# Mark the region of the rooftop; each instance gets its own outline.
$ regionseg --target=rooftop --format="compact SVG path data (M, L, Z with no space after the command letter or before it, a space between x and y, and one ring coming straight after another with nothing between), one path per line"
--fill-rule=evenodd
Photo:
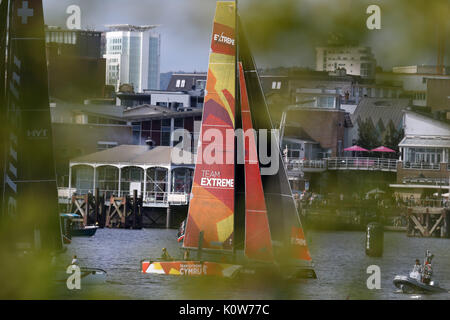
M111 25L107 25L105 26L111 30L109 31L145 31L149 30L154 29L160 26L161 25L144 25L140 26L128 24L113 24Z
M421 136L407 136L399 143L399 147L421 147L450 148L450 137L443 137Z
M351 117L352 122L356 123L358 119L364 120L370 117L375 126L380 119L386 127L391 120L397 128L402 124L403 111L409 106L410 100L408 99L370 98L363 98L359 103Z
M102 105L92 104L88 105L64 103L56 103L56 106L51 108L52 119L58 120L59 119L67 119L76 114L84 114L122 121L138 119L167 118L176 118L190 116L201 116L202 112L201 108L193 108L189 111L177 111L169 109L168 108L159 106L146 104L134 107L125 108L121 106L109 105ZM63 121L53 121L56 122L67 122L67 120Z
M178 154L182 150L176 147L160 146L150 149L149 146L137 145L121 145L116 147L97 152L87 155L75 158L70 161L71 165L90 164L113 165L156 165L165 166L173 164L178 165L194 165L194 159L192 153L184 151L183 157L184 161L179 162L174 160L171 153Z

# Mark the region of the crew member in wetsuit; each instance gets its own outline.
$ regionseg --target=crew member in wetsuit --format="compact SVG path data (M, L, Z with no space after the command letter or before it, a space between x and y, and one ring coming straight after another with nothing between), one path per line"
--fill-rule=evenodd
M429 284L431 280L432 274L433 274L431 262L434 256L429 250L427 250L426 255L425 261L423 269L422 278L422 282L426 284Z
M164 260L172 260L172 258L167 251L167 249L165 248L162 249L161 259Z
M413 272L423 273L422 272L422 266L419 259L416 259L415 262L415 264L413 268Z
M411 273L410 272L410 277L419 280L417 281L422 281L422 275L423 269L419 259L416 259L415 262L415 264Z

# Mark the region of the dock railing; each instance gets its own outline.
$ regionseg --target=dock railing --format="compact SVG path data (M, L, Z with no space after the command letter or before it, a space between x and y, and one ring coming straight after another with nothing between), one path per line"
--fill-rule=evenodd
M296 172L304 171L304 169L309 169L326 170L326 161L324 160L305 160L297 158L287 158L287 163L285 163L287 171Z
M189 202L189 193L183 192L169 192L153 191L149 191L144 194L143 205L146 206L155 206L178 205L187 205ZM92 193L92 189L81 189L71 188L69 191L69 188L64 188L60 187L62 188L58 188L58 193L59 203L66 204L71 202L71 196L75 193L81 195ZM105 195L105 202L109 205L109 200L111 196L117 196L123 197L131 195L129 191L121 191L119 196L118 190L106 190L100 189L98 193L102 196Z
M422 162L416 163L408 162L404 162L403 164L403 168L406 169L425 170L440 170L440 164L438 163L428 163Z
M407 200L407 206L410 207L422 207L441 208L450 208L450 201L447 199L409 199L411 200Z
M363 157L337 157L335 158L327 158L327 166L328 170L369 170L392 171L397 171L397 164L398 160L394 159L377 158Z

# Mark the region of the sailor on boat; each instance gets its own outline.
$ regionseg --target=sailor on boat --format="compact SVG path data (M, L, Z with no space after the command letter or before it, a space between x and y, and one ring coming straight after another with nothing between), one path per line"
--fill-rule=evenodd
M433 273L431 262L434 256L428 249L426 253L425 261L422 274L422 282L426 284L428 284L431 282L431 278Z
M423 269L419 259L416 259L415 262L415 264L411 273L410 272L410 277L419 280L417 281L422 281L422 275Z
M162 248L161 260L173 260L173 258L168 254L170 253L168 253L166 248Z

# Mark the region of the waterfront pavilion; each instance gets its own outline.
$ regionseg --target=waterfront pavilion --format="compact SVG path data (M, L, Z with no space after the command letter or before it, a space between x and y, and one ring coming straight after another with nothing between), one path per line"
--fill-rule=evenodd
M159 146L152 148L146 145L121 145L116 147L72 159L69 164L69 187L67 193L69 197L75 193L79 195L90 193L98 188L101 195L105 195L107 202L111 196L121 197L132 194L133 190L137 190L138 194L143 196L143 205L151 207L165 207L176 204L182 205L188 203L193 178L194 160L192 153L184 151L182 161L177 160L171 154L180 154L181 150L177 147Z

